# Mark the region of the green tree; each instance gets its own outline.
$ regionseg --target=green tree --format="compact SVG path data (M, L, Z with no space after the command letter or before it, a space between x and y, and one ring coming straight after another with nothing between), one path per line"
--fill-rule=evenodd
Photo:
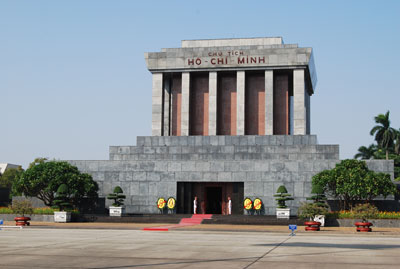
M370 159L375 157L375 152L376 152L378 148L377 145L373 144L372 144L367 147L363 146L362 146L358 148L358 153L353 157L356 159Z
M398 130L396 130L395 138L394 149L395 154L400 155L400 129Z
M55 199L53 202L54 206L52 207L59 209L60 211L64 211L64 209L68 209L71 207L71 203L69 202L70 198L68 195L69 191L69 189L67 185L66 184L62 184L58 187Z
M312 185L311 196L305 199L308 200L312 200L315 205L319 207L322 207L327 208L328 206L326 202L327 201L327 197L326 197L324 188L320 185L314 185L316 184Z
M394 162L394 174L395 178L400 177L400 155L398 155L393 153L389 153L389 160L393 160ZM378 149L375 153L375 159L386 159L386 154L384 150L382 149Z
M35 158L33 162L30 163L28 168L31 168L36 165L39 164L46 162L49 159L41 157L36 157L38 158Z
M110 193L107 197L107 199L114 200L114 202L112 205L116 207L120 207L120 206L124 205L124 200L126 197L123 193L122 189L120 186L116 186L114 189L113 193Z
M289 194L285 186L284 185L280 185L282 186L279 186L275 195L274 194L275 199L277 202L277 207L280 208L287 208L286 203L286 201L293 200L293 198L289 196L291 196L291 194Z
M365 162L366 161L352 160L343 160L332 169L323 171L312 177L312 184L322 186L326 191L337 199L341 201L341 209L347 209L353 206L356 202L365 200L370 201L380 195L385 197L397 192L395 184L393 184L388 174L374 172L369 170Z
M10 168L8 169L1 175L0 180L0 187L11 188L13 182L21 175L24 170L20 167L16 168Z
M82 207L86 198L90 203L94 203L97 198L98 185L89 174L81 173L78 168L64 161L42 161L34 164L24 172L22 174L13 184L13 193L23 194L27 196L36 197L43 201L48 206L52 206L55 196L56 191L61 184L65 184L69 186L68 191L68 195L71 199L72 205L78 208Z
M316 216L321 215L326 215L328 212L329 211L325 208L327 207L320 206L315 203L308 203L302 202L298 210L298 217L302 219L308 219L312 221Z
M379 115L375 117L375 121L378 125L374 126L370 131L370 135L375 136L375 139L378 144L381 148L385 149L386 153L386 160L390 159L389 158L389 150L393 147L396 136L397 130L396 130L390 126L389 111L387 111L386 114L379 114Z

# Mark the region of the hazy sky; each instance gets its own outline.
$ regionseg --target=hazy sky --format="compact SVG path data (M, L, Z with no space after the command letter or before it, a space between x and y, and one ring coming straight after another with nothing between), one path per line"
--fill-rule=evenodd
M318 77L318 85L311 99L311 128L321 144L340 144L340 158L352 158L360 145L368 145L374 141L368 132L374 124L373 117L390 109L392 126L400 129L400 1L326 1L110 1L0 1L0 162L21 164L25 167L36 157L76 160L108 159L108 145L136 145L136 136L151 135L151 74L147 71L143 52L158 51L162 48L179 47L181 39L196 39L282 36L286 44L297 43L302 47L313 47Z

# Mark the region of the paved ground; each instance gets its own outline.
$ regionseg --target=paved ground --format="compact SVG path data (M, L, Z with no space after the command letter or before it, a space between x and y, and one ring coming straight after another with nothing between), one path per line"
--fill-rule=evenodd
M400 260L400 234L381 232L358 234L336 230L317 233L299 233L293 237L289 237L286 227L275 226L277 233L271 230L263 231L217 231L212 227L201 225L191 230L177 230L166 232L143 231L135 229L106 229L85 229L69 226L74 229L65 229L66 225L56 228L49 226L45 228L4 229L0 231L0 268L156 268L319 268L399 268Z
M90 229L118 229L139 230L145 227L150 227L167 226L172 224L164 223L110 223L91 222L79 223L73 222L69 223L39 222L31 222L30 228L45 228ZM232 231L255 232L282 232L286 234L289 231L288 226L266 225L239 225L217 224L203 224L193 226L178 228L180 230L190 231L194 230L203 231ZM320 234L357 234L355 227L323 227L319 233ZM373 227L373 235L400 235L400 228L379 228ZM5 225L15 226L15 221L6 221ZM299 227L298 233L310 233L304 231L304 227L300 226Z

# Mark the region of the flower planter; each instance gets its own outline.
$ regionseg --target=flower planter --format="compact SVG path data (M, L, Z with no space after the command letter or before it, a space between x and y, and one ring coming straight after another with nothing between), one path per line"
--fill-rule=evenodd
M369 222L356 222L355 225L357 228L356 227L357 232L371 232L372 230L373 229L369 227L374 225L373 224Z
M278 219L289 219L290 217L290 208L277 208L276 211L276 215Z
M61 212L54 212L54 222L60 223L64 223L72 221L71 220L71 212L59 211Z
M121 217L125 212L125 208L123 207L118 207L110 206L109 209L109 214L110 216Z
M15 217L14 219L16 222L16 226L23 226L28 225L29 227L30 223L29 221L32 219L29 217Z
M304 222L304 225L306 225L305 230L308 231L320 231L320 229L321 223L316 221L308 221Z

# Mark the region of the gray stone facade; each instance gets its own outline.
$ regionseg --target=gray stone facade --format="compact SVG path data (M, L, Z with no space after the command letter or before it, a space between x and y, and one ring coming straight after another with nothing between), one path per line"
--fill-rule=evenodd
M265 37L261 38L245 38L198 40L182 40L182 48L164 48L159 52L149 52L144 54L147 67L153 75L152 130L152 136L171 136L170 128L171 122L170 113L176 110L180 115L180 121L175 124L180 124L181 136L191 135L189 122L195 120L190 116L192 106L196 107L196 102L191 103L192 76L196 73L208 73L209 85L207 101L209 105L208 116L202 115L208 123L209 132L202 135L224 135L228 133L218 133L217 122L217 109L219 101L217 100L218 84L218 74L225 72L236 72L236 131L230 134L235 135L246 135L255 133L247 133L245 128L246 92L246 75L257 72L265 72L265 123L264 130L257 133L261 135L283 134L306 135L310 134L310 105L309 98L315 91L317 80L312 48L302 48L295 44L284 44L282 37ZM289 118L292 113L294 118L288 120L293 123L292 132L274 133L274 114L280 114L274 111L274 93L281 97L282 85L274 90L274 79L285 71L294 81L290 83L294 89L288 91L288 95L293 95L293 111L284 116ZM163 85L171 85L170 79L175 74L181 74L181 88L182 100L179 109L171 105L171 89L165 87L164 96L162 92Z
M90 173L99 185L101 197L105 197L117 185L121 186L127 197L125 204L128 213L157 213L156 202L158 197L177 197L177 182L244 182L244 197L261 198L265 207L265 214L271 215L275 214L276 203L273 196L280 185L284 184L295 200L288 203L296 215L299 202L304 201L306 197L310 196L312 176L323 170L333 168L339 161L339 145L317 145L317 137L313 135L307 135L281 136L200 136L178 137L137 137L137 146L110 146L110 160L98 161L70 161L70 163L77 166L81 171ZM369 168L376 171L389 173L393 178L393 161L376 160L367 162Z
M324 170L333 168L339 161L339 145L318 145L316 135L310 135L310 96L314 93L317 81L312 48L301 48L296 44L283 44L282 37L264 38L197 40L183 40L181 48L167 48L157 52L144 53L147 67L153 75L152 92L152 136L138 137L136 146L111 146L109 160L99 161L69 161L82 171L90 173L99 185L101 197L105 197L116 186L121 186L127 197L125 204L127 213L159 213L155 203L159 197L176 197L178 206L184 205L182 211L188 214L194 196L202 196L203 204L210 207L202 211L227 213L213 209L226 207L227 197L231 197L235 214L243 212L243 197L260 198L264 205L263 214L274 215L276 207L274 195L280 185L285 185L294 200L287 203L296 215L299 203L310 196L312 176ZM393 177L393 161L375 160L366 162L371 170L388 173ZM110 201L106 201L106 206L110 206ZM229 123L228 127L220 123Z

